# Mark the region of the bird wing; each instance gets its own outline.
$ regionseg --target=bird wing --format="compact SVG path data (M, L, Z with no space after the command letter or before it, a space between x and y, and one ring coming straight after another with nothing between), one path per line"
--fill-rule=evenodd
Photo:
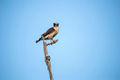
M52 27L49 29L44 33L41 35L44 37L51 33L55 31L56 30Z

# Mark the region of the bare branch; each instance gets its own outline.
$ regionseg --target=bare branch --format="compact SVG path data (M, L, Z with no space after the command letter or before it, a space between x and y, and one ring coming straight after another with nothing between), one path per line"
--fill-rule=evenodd
M47 46L50 45L54 44L59 40L53 40L53 41L47 44Z
M44 47L42 48L44 48L45 60L47 67L49 72L50 80L53 80L52 72L51 67L50 56L48 56L47 47L47 45L45 41L43 39L43 43Z

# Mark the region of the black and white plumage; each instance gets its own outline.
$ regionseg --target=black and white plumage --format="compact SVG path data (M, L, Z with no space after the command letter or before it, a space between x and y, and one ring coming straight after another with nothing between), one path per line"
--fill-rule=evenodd
M37 43L42 40L52 40L53 42L53 38L58 34L59 28L59 23L55 22L54 24L53 22L53 27L52 27L46 31L46 32L41 35L41 36L42 37L37 40L36 39L36 43Z

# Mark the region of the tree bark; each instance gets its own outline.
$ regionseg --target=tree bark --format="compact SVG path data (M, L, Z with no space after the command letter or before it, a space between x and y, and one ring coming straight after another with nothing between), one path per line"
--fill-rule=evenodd
M48 47L46 46L50 44L45 44L47 43L43 40L43 44L44 48L43 46L44 50L45 58L45 62L47 66L49 72L50 80L53 80L52 72L51 67L50 56L48 56L47 48Z

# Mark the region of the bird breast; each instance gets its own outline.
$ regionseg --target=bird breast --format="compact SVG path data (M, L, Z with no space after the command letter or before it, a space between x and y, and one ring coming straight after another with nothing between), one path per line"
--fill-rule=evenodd
M51 39L58 33L59 29L58 27L53 27L55 31L54 31L46 36L44 37L47 38Z
M55 30L56 31L58 32L59 31L59 27L53 27Z

